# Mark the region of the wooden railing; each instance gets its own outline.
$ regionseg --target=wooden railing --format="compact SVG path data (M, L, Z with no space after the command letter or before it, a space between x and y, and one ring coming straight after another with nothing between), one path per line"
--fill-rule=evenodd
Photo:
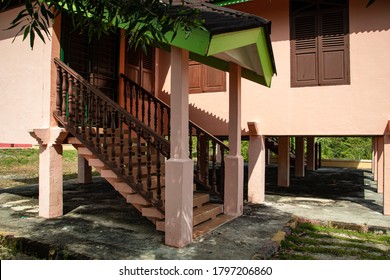
M161 196L162 174L161 165L165 158L170 158L170 146L168 141L109 98L101 91L89 83L65 64L58 59L53 60L57 67L57 99L55 117L65 128L82 142L98 158L124 181L159 210L163 213L163 201ZM152 163L152 156L155 161ZM152 164L156 165L152 169ZM153 193L152 189L157 189Z
M195 168L194 177L196 182L211 191L222 199L224 186L224 158L229 150L228 146L218 139L191 121L189 123L189 157L195 160ZM120 75L124 83L124 105L124 109L141 121L156 133L163 137L170 138L170 119L171 115L170 106L153 95L123 74Z

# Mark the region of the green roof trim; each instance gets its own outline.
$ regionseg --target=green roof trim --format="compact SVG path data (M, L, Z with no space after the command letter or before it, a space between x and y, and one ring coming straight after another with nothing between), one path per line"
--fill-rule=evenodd
M226 51L246 46L251 44L256 43L256 39L258 36L259 28L254 28L256 29L252 29L227 33L219 34L212 37L207 55L212 55Z
M224 6L236 4L247 2L254 1L252 0L217 0L215 1L209 1L213 4L219 6Z
M274 70L272 62L272 56L267 41L267 36L263 27L259 27L246 30L220 34L212 36L209 32L203 29L193 29L189 37L184 31L179 29L176 35L172 40L173 32L168 32L166 38L169 45L188 50L190 54L191 59L226 72L229 72L229 63L232 62L236 63L242 67L242 77L265 86L270 87L272 78L274 74ZM251 63L254 65L247 65Z

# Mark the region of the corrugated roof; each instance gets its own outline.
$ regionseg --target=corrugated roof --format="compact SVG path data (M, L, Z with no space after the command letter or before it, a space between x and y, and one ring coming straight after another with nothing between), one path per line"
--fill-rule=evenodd
M188 0L183 0L184 5L176 5L171 8L171 13L174 14L187 9L196 9L200 11L200 18L204 20L204 27L213 35L224 33L232 32L254 28L259 27L265 27L270 34L271 26L271 22L268 20L258 16L223 7L220 7L212 4L206 3L201 3Z

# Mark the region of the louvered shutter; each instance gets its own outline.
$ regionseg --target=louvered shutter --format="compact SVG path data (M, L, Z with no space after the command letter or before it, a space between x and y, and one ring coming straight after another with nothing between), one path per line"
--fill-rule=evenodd
M291 59L292 86L303 86L318 85L318 44L318 27L316 13L310 12L302 14L293 17L292 22Z
M203 91L202 80L202 66L200 63L193 61L189 61L189 93L191 94L196 93L200 93Z
M319 19L320 34L319 39L319 60L320 64L319 75L319 85L326 85L349 84L349 48L347 16L347 12L339 9L339 10L320 12Z
M140 76L141 55L141 51L139 49L135 50L131 49L128 48L127 52L126 53L126 61L125 74L132 80L139 84L141 84Z

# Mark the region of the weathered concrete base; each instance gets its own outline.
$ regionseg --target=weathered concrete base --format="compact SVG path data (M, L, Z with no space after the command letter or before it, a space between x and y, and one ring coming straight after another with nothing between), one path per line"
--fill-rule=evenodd
M265 149L264 136L260 135L250 135L248 155L249 155L248 170L248 202L253 203L260 203L264 202L265 198Z
M166 188L165 195L166 199L165 204L165 243L171 246L180 248L192 243L193 235L193 161L189 159L169 159L166 163Z
M295 176L298 177L304 177L305 175L305 162L304 143L304 138L301 136L297 137L295 137L295 143L296 147L295 152Z
M225 182L224 205L224 213L228 215L234 216L238 216L242 215L243 211L243 191L244 169L244 161L242 156L234 156L228 155L225 159Z
M68 133L64 129L57 127L50 127L52 128L35 129L29 133L39 142L40 147L39 164L39 216L46 218L51 218L58 217L63 215L63 193L62 189L63 185L62 160L62 143Z
M278 172L277 185L283 187L289 187L290 185L290 140L289 136L281 136L279 137L278 146Z
M92 168L93 167L89 166L87 159L86 161L82 155L78 155L78 183L83 184L88 184L92 182Z

